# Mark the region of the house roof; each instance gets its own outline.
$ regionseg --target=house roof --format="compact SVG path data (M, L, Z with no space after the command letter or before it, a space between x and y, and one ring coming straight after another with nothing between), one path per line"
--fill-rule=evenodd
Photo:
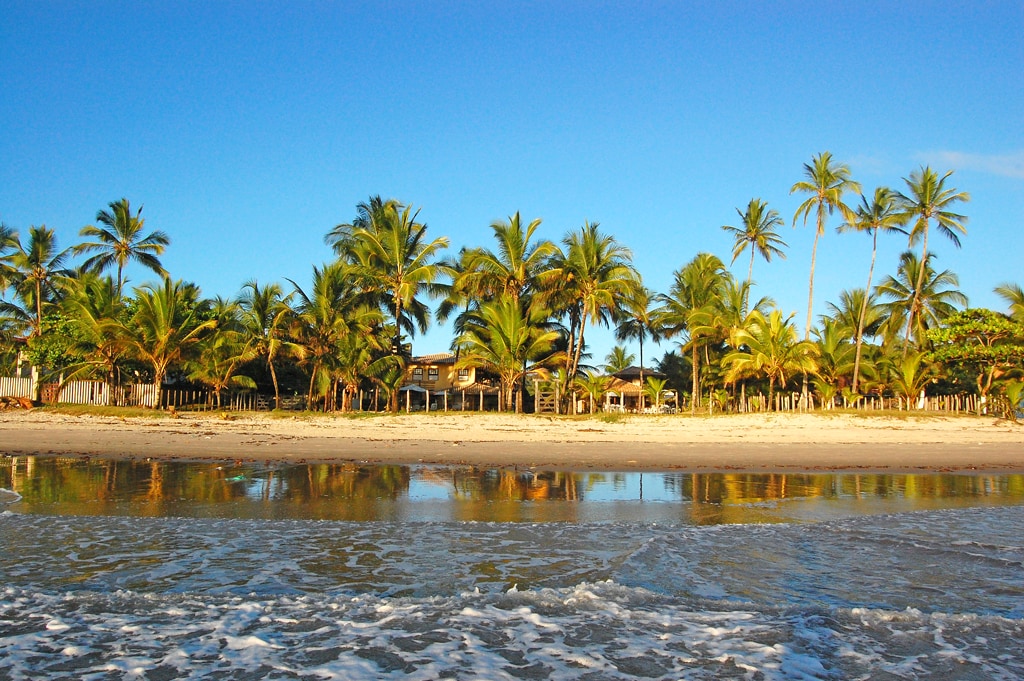
M456 357L453 353L447 352L439 353L413 357L410 360L410 364L455 364Z
M635 365L633 365L621 371L611 374L615 377L627 381L639 380L641 368ZM650 368L643 368L643 373L644 377L667 378L666 374Z

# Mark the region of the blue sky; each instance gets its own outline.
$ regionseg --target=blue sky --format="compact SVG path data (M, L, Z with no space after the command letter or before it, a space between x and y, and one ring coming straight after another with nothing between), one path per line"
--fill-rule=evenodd
M448 236L452 247L490 245L489 223L515 213L543 219L542 236L556 240L590 219L629 247L649 289L667 291L674 272L702 250L731 258L731 239L719 226L737 222L736 210L758 196L783 215L787 258L753 266L758 295L770 295L803 326L813 229L790 225L801 198L788 192L814 154L829 149L870 192L878 184L904 189L903 179L923 164L955 172L950 184L973 195L961 211L970 217L962 249L933 237L936 266L956 271L972 305L1004 309L991 289L1004 281L1024 282L1024 3L1006 2L703 3L499 2L5 2L0 15L0 220L18 230L46 223L67 247L105 205L123 196L143 208L147 227L167 231L173 241L163 260L173 277L197 282L206 295L235 296L244 280L309 282L311 268L331 258L322 237L334 225L352 220L357 203L378 194L418 206L432 236ZM819 246L814 314L845 289L865 286L870 249L868 237L834 232L834 220ZM904 238L883 239L875 281L894 271ZM437 327L414 343L415 354L444 351L451 340L448 328ZM614 344L608 331L589 336L597 360ZM129 270L133 285L152 278L146 270ZM649 359L675 346L665 342L645 353ZM732 269L744 278L747 262L743 256Z

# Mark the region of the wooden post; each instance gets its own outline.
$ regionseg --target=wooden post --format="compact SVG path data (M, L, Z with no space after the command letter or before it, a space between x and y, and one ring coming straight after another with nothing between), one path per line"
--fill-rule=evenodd
M482 387L479 394L480 395L479 404L479 411L483 412L484 410L484 393Z
M406 394L406 408L407 414L410 413L411 409L411 391L407 391Z

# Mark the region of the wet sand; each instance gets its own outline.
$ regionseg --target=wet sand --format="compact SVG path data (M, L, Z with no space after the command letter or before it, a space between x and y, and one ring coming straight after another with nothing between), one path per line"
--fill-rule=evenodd
M569 417L464 413L363 416L300 416L234 415L230 418L184 413L177 418L130 418L68 415L36 410L0 412L0 455L48 455L181 460L433 464L585 470L782 471L846 470L899 472L934 471L1024 472L1024 426L989 417L918 415L896 416L863 416L859 414L754 414L707 417L671 416Z

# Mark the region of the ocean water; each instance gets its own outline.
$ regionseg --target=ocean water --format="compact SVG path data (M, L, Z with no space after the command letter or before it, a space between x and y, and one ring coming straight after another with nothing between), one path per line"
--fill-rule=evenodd
M416 492L397 521L389 510L382 519L227 517L223 507L206 518L148 514L144 501L124 501L91 515L22 487L0 499L0 597L0 679L764 679L1022 679L1024 673L1024 507L1015 495L963 500L955 492L921 506L904 503L911 495L876 495L866 508L841 493L824 503L800 484L784 498L750 500L735 494L709 503L757 522L693 522L715 516L692 509L701 502L682 494L670 495L648 475L647 486L656 501L623 500L608 492L592 492L591 499L480 501L459 481L451 483L471 504L530 507L538 521L455 520L442 492ZM565 511L542 512L545 504L579 506L606 505L565 522ZM626 477L618 488L632 498L636 480ZM225 476L257 495L252 483ZM414 520L417 498L427 520Z

